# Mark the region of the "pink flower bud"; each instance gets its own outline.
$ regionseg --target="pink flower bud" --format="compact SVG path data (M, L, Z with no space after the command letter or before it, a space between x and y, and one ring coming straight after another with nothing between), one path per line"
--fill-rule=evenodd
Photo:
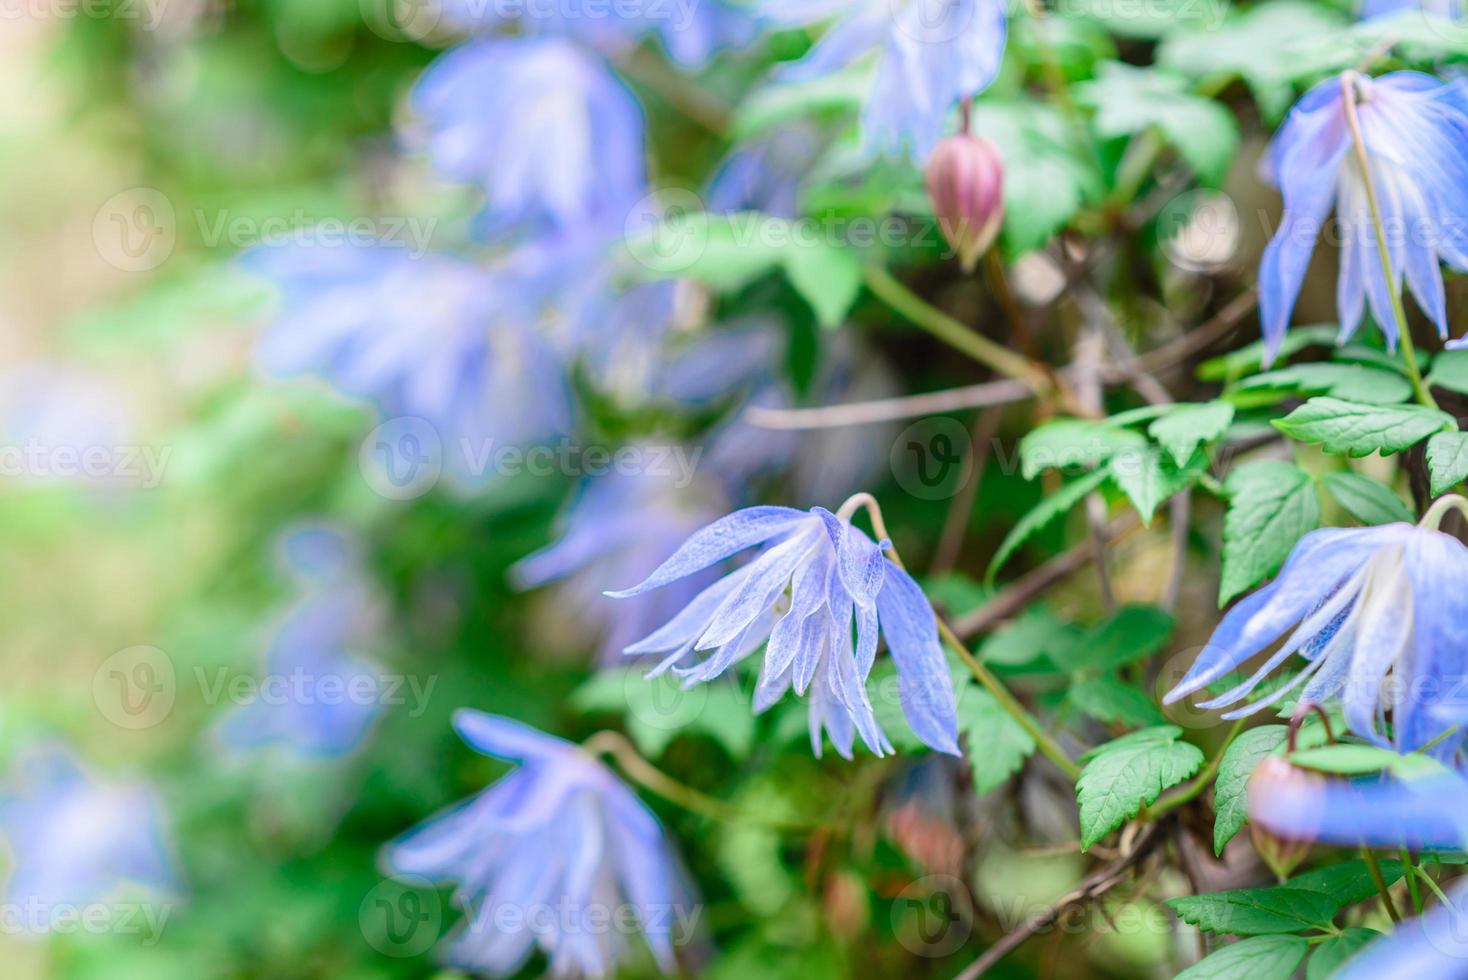
M946 239L956 252L965 271L971 271L997 235L1003 221L1003 163L997 148L991 141L969 134L960 134L942 140L935 149L926 169L926 187L940 227Z
M1308 856L1315 836L1307 813L1305 821L1295 821L1288 832L1268 828L1268 815L1281 797L1307 802L1304 810L1309 810L1309 801L1318 795L1320 805L1324 803L1325 779L1318 774L1297 767L1278 757L1267 757L1254 769L1247 786L1247 792L1251 837L1256 851L1281 881L1285 880L1297 865Z

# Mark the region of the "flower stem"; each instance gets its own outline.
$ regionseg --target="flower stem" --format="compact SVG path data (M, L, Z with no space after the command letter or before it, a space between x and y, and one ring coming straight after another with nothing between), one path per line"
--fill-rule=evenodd
M1370 849L1363 844L1361 848L1361 853L1371 878L1381 898L1384 907L1393 923L1399 924L1402 920L1392 898L1379 865L1375 856Z
M819 825L805 822L785 820L742 810L692 788L667 775L646 760L625 736L615 731L604 730L595 734L582 743L582 749L591 756L609 756L629 778L640 785L686 810L717 821L735 823L755 823L782 830L810 830Z
M961 659L981 685L994 697L996 701L1030 736L1039 750L1074 781L1079 778L1081 770L1054 739L1024 707L1000 679L970 652L962 641L934 610L934 617L940 636ZM878 539L890 539L880 506L870 493L858 493L843 503L837 512L840 517L847 520L859 509L865 509ZM906 568L894 546L888 549L888 557L900 568Z
M1247 719L1242 718L1237 720L1228 733L1223 743L1206 765L1188 785L1177 792L1159 801L1145 810L1145 816L1153 820L1197 798L1214 780L1224 755L1247 723Z
M1387 283L1404 363L1418 402L1427 407L1437 409L1437 404L1423 380L1417 360L1399 284L1392 267L1384 221L1369 164L1369 160L1357 111L1357 82L1362 76L1357 71L1346 71L1341 74L1342 100L1347 124L1352 137L1354 152L1372 219L1380 264Z
M863 277L868 288L894 310L916 325L954 348L1004 375L1023 382L1038 394L1045 395L1053 389L1053 381L1042 368L1027 358L993 341L928 303L910 290L887 270L877 265L868 265Z
M1443 904L1447 905L1452 904L1450 900L1431 876L1422 866L1415 866L1410 870L1424 883L1425 883L1434 894Z
M1416 875L1416 865L1409 850L1403 845L1399 850L1399 859L1403 866L1409 894L1415 914L1421 915L1424 909L1423 903Z

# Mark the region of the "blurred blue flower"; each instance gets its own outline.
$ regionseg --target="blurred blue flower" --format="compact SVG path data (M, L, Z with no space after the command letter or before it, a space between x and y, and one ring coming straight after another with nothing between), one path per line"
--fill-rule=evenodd
M446 53L425 72L414 89L412 104L427 129L423 141L434 166L449 179L482 187L488 196L485 211L490 234L524 225L535 231L601 220L623 221L647 189L643 112L631 93L597 54L559 37L478 38Z
M356 544L343 530L311 524L285 532L278 546L287 573L303 584L305 595L281 624L266 651L261 679L254 697L223 715L213 728L214 739L232 754L274 748L300 760L347 755L362 743L381 711L381 671L354 652L372 644L381 634L384 619L379 601L361 575L356 563Z
M630 655L661 654L663 658L650 677L672 669L690 686L711 680L767 643L763 667L753 702L756 713L768 709L793 687L797 695L810 694L809 725L813 752L821 754L823 728L842 757L850 758L855 731L872 752L882 756L893 750L877 721L865 685L876 655L879 628L897 665L903 711L913 732L934 750L958 755L955 700L932 609L911 576L885 559L883 548L845 520L818 506L807 512L784 507L760 506L742 509L698 531L638 586L608 595L626 599L678 581L756 545L765 545L757 558L708 587L664 626L624 651Z
M614 971L630 952L625 934L612 924L623 920L622 909L633 910L659 966L667 973L676 970L675 944L688 941L696 909L675 853L654 815L612 772L577 746L507 719L462 709L453 718L460 737L478 752L519 763L519 767L483 792L434 817L389 845L384 858L389 871L453 884L467 916L450 941L447 958L458 968L499 976L515 973L537 946L548 955L551 975L599 977Z
M1341 78L1330 78L1310 90L1297 104L1272 141L1264 174L1282 190L1285 208L1280 227L1264 252L1259 272L1262 328L1272 355L1283 338L1321 230L1334 207L1339 222L1341 250L1336 302L1343 341L1356 331L1367 306L1393 349L1398 340L1391 295L1403 281L1445 338L1448 328L1440 260L1461 271L1468 267L1468 81L1444 83L1426 74L1402 71L1372 79L1350 72L1361 130L1385 230L1394 283L1388 283L1382 271L1374 223L1346 117Z
M1334 980L1456 980L1463 976L1468 957L1468 885L1459 885L1448 893L1449 903L1437 905L1418 918L1410 919L1396 926L1388 937L1371 942L1364 950L1351 958L1332 976Z
M804 124L782 126L738 146L723 160L711 179L707 194L709 211L717 213L755 211L778 217L793 218L799 215L802 183L825 147L824 141L814 127Z
M1426 14L1450 20L1462 20L1468 12L1468 7L1463 0L1365 0L1361 9L1361 18L1365 21L1406 11L1419 11Z
M413 257L407 250L384 245L345 248L291 247L258 249L244 256L246 267L272 281L281 292L281 308L260 339L257 359L270 376L319 375L344 394L370 399L384 417L420 417L434 426L443 443L445 463L462 476L476 476L474 461L490 444L521 446L546 440L571 430L572 411L563 358L517 307L514 294L491 272L454 257L439 255Z
M50 917L83 906L141 895L152 898L175 896L178 890L175 866L165 834L160 806L151 788L142 784L98 781L86 774L68 752L56 745L29 750L20 757L0 793L0 829L7 842L14 867L4 889L6 907L38 910L36 921L26 921L26 927L42 933L51 930Z
M620 659L622 650L676 614L717 577L711 569L688 577L663 590L645 594L623 603L608 603L600 593L606 582L640 579L654 570L664 557L697 530L725 511L720 493L705 481L686 485L677 473L652 473L645 467L630 475L614 472L587 480L567 515L557 541L518 562L511 570L512 579L523 590L561 581L562 605L590 623L601 637L601 659L605 664ZM639 458L652 460L651 447L645 447Z
M744 47L758 35L758 20L743 6L723 0L621 0L611 5L602 0L562 0L556 3L509 2L499 5L489 0L444 0L440 7L446 22L462 30L489 30L512 20L524 34L563 34L615 54L651 35L658 37L671 59L684 67L700 68L720 52Z
M1230 609L1188 674L1165 696L1170 704L1215 682L1283 637L1285 641L1245 681L1201 705L1212 709L1239 703L1268 675L1297 654L1306 661L1297 675L1265 698L1224 714L1224 718L1244 717L1262 709L1303 685L1300 704L1319 704L1334 697L1343 705L1346 721L1356 734L1407 753L1423 747L1468 717L1463 697L1468 629L1468 594L1460 586L1468 577L1468 549L1455 538L1432 529L1400 523L1374 527L1317 530L1299 540L1276 580ZM1433 753L1452 755L1462 737L1439 742ZM1391 707L1391 742L1386 735L1385 709Z
M918 160L924 158L944 134L955 106L986 88L997 75L1006 42L1007 27L1003 0L803 0L763 0L760 10L771 22L800 27L833 18L839 18L803 59L780 73L785 80L798 81L826 76L879 49L875 80L863 110L864 140L870 148L897 155L909 150Z

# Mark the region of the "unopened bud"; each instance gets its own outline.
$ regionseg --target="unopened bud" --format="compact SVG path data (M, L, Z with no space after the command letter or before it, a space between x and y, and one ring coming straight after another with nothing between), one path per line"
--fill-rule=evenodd
M949 244L956 252L964 269L971 272L997 235L1003 220L1003 163L997 147L989 140L965 133L943 139L934 150L925 173L926 187L941 230Z
M1247 785L1247 792L1251 837L1256 851L1282 882L1308 856L1316 836L1315 806L1324 805L1326 780L1321 775L1294 766L1281 757L1267 757L1256 767Z

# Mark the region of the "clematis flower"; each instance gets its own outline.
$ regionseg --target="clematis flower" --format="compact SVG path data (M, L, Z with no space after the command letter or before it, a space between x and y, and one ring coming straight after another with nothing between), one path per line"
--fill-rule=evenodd
M21 757L0 792L0 825L14 865L5 887L5 903L11 909L37 908L49 915L138 894L154 898L172 897L178 890L175 867L165 835L160 807L151 788L143 784L100 781L85 773L72 756L58 745L30 750ZM45 933L65 924L39 920L24 923L28 931Z
M652 473L647 467L634 474L611 473L587 481L569 512L558 540L514 565L510 577L522 590L560 582L566 608L577 610L601 636L601 661L615 663L623 649L677 613L717 577L710 569L684 579L664 590L645 594L625 603L610 604L600 600L602 583L644 576L657 567L663 557L721 512L719 490L705 481L685 486L676 474Z
M736 147L721 163L710 180L707 193L709 211L716 213L754 211L778 217L793 218L798 215L802 183L825 148L825 141L812 125L801 123L782 126Z
M1361 19L1370 20L1395 14L1406 11L1419 11L1428 15L1450 20L1462 20L1468 10L1463 0L1365 0L1361 9Z
M535 230L572 226L606 215L621 221L646 191L644 118L636 99L596 53L557 36L476 39L446 53L424 73L413 92L412 103L427 131L419 138L435 167L449 179L482 187L487 195L486 214L491 231L526 225Z
M937 751L958 754L955 698L931 607L913 578L882 556L889 542L875 543L846 519L817 506L808 512L777 506L758 506L737 511L698 531L638 586L608 595L624 600L676 582L759 544L764 546L757 558L705 589L664 626L624 651L630 655L659 654L662 658L650 677L672 669L688 687L714 679L765 644L766 652L754 700L755 712L767 710L790 690L810 697L809 726L813 753L821 755L823 729L841 756L850 758L855 733L878 756L893 750L875 717L865 684L876 655L879 629L898 667L900 697L907 722L920 740Z
M907 151L922 160L944 134L952 112L959 102L984 90L998 73L1008 32L1002 0L794 0L763 0L760 10L772 23L803 27L835 17L840 17L804 58L781 73L783 80L800 81L826 76L878 50L876 74L863 111L864 140L871 149L897 156Z
M384 244L349 248L289 247L259 249L244 256L245 267L274 283L281 293L280 311L261 337L256 357L267 374L276 377L319 375L344 394L370 399L384 417L420 417L433 425L442 441L445 463L461 476L474 476L474 458L490 443L526 446L570 431L572 413L563 357L533 325L516 316L511 295L492 272L445 254L415 258L405 250Z
M611 771L577 746L508 719L462 709L454 716L455 731L476 751L520 764L517 769L484 791L425 822L387 847L384 860L390 871L454 885L466 918L450 940L446 957L458 968L500 977L516 972L537 946L548 955L550 975L600 977L611 973L630 953L626 935L611 924L623 921L622 909L633 909L658 965L669 974L676 969L675 944L689 940L697 911L676 856L654 815Z
M298 760L343 757L358 747L368 735L381 710L379 669L356 653L375 642L383 627L382 606L357 567L356 544L343 530L324 525L306 525L286 531L278 544L285 573L302 583L304 595L283 622L265 651L263 672L257 696L222 715L212 731L216 740L232 754L277 749Z
M1281 225L1265 250L1259 271L1262 327L1272 355L1283 338L1320 232L1333 207L1340 225L1341 252L1336 302L1343 341L1356 331L1367 306L1393 348L1397 341L1391 294L1405 283L1422 309L1446 338L1448 327L1440 262L1468 271L1468 81L1444 83L1420 72L1395 72L1373 79L1350 72L1360 126L1385 230L1394 282L1388 283L1381 266L1375 228L1346 115L1340 78L1328 79L1309 91L1294 107L1270 147L1264 175L1281 189L1285 207Z
M1416 527L1403 523L1363 528L1317 530L1300 539L1275 581L1238 603L1222 620L1206 648L1180 683L1169 692L1164 703L1172 703L1219 680L1282 638L1283 642L1246 680L1201 705L1214 709L1239 704L1267 676L1295 657L1304 661L1297 675L1265 698L1227 712L1223 718L1238 718L1257 712L1303 686L1299 703L1318 704L1337 698L1350 728L1361 737L1408 752L1425 746L1460 721L1462 696L1456 696L1464 671L1464 645L1468 638L1468 596L1458 585L1468 573L1468 547L1435 529L1445 504L1462 498L1443 498ZM1451 754L1461 738L1444 741L1433 752ZM1391 706L1390 738L1384 715Z

